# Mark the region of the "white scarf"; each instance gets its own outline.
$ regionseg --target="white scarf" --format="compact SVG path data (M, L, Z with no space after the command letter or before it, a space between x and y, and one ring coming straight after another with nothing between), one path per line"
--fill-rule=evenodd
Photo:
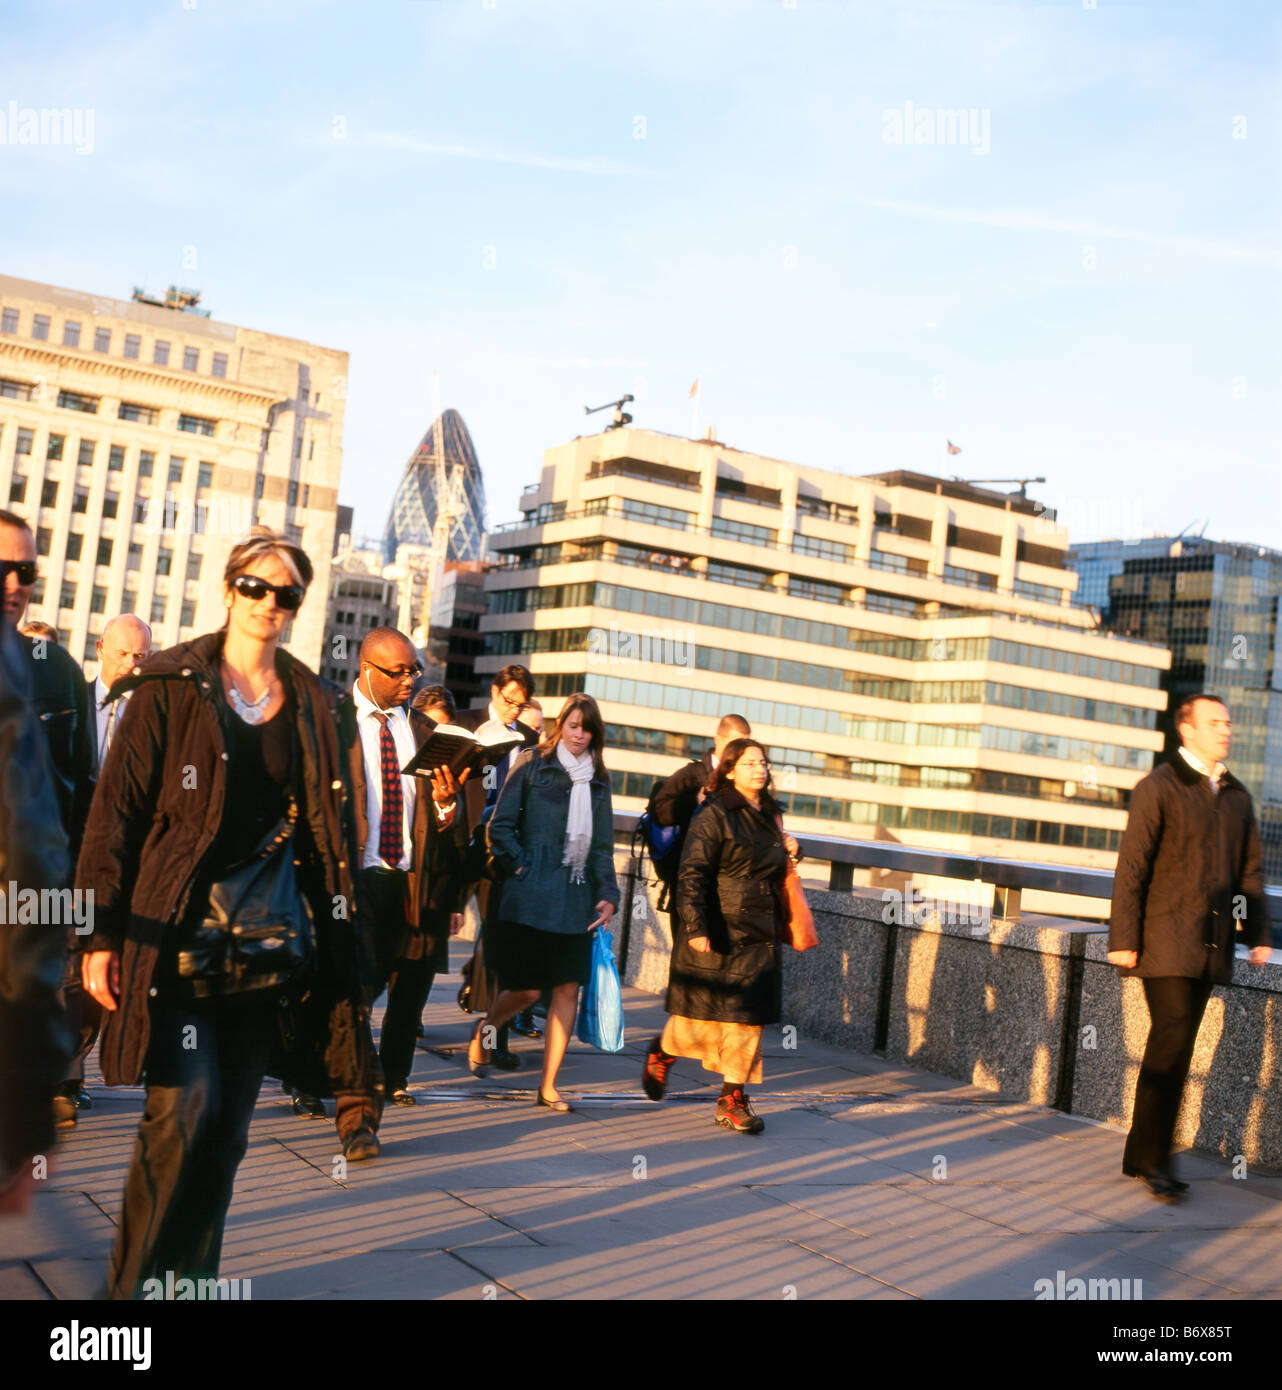
M584 883L584 870L591 845L593 825L589 784L596 770L591 748L577 759L571 754L563 741L557 741L556 752L559 764L569 775L572 783L562 864L571 868L571 882Z

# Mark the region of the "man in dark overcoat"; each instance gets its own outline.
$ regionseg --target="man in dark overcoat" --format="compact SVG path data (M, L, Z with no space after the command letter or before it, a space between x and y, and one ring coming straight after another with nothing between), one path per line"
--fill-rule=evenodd
M1171 1171L1171 1148L1183 1090L1203 1012L1213 987L1231 983L1236 945L1246 946L1253 966L1269 961L1270 922L1263 886L1259 837L1250 794L1224 765L1231 739L1230 711L1218 697L1200 693L1182 700L1173 716L1182 746L1139 782L1131 794L1129 817L1115 872L1107 958L1124 974L1141 978L1151 1019L1123 1162L1123 1173L1144 1181L1154 1196L1170 1200L1188 1189Z

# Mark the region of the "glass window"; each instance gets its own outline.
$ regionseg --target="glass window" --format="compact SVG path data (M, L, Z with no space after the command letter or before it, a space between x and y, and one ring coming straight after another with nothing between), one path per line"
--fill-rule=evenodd
M203 462L198 465L198 489L206 489L212 486L213 478L213 464Z
M38 528L36 537L37 543L37 551L39 556L46 556L50 555L51 539L52 532L46 528Z
M124 467L124 457L125 453L124 446L116 445L111 445L109 452L109 471L122 471Z
M76 489L73 495L72 513L83 513L87 512L89 496L88 492L82 489Z
M56 507L59 483L55 480L47 478L42 484L41 506L48 508Z
M59 391L57 404L59 408L73 410L85 413L98 413L99 399L75 392Z
M33 316L32 336L33 340L47 341L49 337L50 323L50 316L37 314Z
M187 564L186 577L188 581L200 579L202 556L198 552L189 552L187 560Z
M83 541L83 535L73 532L67 538L66 559L78 561L81 556Z
M137 360L140 356L141 339L139 334L126 334L124 345L124 357L127 359Z
M79 443L78 456L78 466L92 466L96 445L95 441L83 439Z
M63 459L63 451L65 440L63 435L50 434L47 443L46 458L54 461Z
M139 477L149 477L153 475L154 459L154 453L147 451L141 451L139 457Z
M16 334L18 326L18 310L14 308L5 308L0 315L0 333L8 335Z
M186 414L181 414L178 419L177 426L179 430L204 436L213 436L215 432L215 421Z
M185 629L189 628L194 624L195 616L195 603L188 601L183 603L181 610L180 627Z
M78 347L80 342L81 326L79 322L68 320L64 322L63 340L63 346Z
M101 538L98 543L96 565L110 566L113 550L113 540L109 538Z
M99 614L105 612L106 602L106 591L100 587L93 587L91 595L91 602L90 609L91 613Z
M32 453L34 434L31 429L21 427L17 430L15 449L15 455L28 455Z
M168 481L171 483L181 483L183 478L185 460L179 457L171 456L169 462Z
M213 376L220 377L225 377L227 373L228 359L227 355L223 353L214 353L213 356L211 372Z
M192 347L185 347L183 357L183 369L187 371L193 372L198 369L199 359L199 349Z
M169 575L172 567L173 551L162 548L157 553L156 571L157 575Z
M60 609L74 609L77 585L75 583L64 581L61 586L59 603Z
M135 403L122 401L118 408L118 419L146 423L150 425L156 424L158 419L158 411L153 408Z
M104 497L102 511L102 517L105 519L112 519L116 518L118 514L119 496L116 494L109 494Z
M157 340L154 345L153 358L153 363L157 365L169 365L170 345L168 341L161 340Z
M10 503L21 503L25 501L26 485L27 481L26 477L20 474L14 474L11 480Z
M155 595L152 601L150 613L150 623L155 624L163 622L167 605L167 596L161 595Z
M100 327L95 329L94 340L94 351L100 353L106 353L110 351L111 337L111 332L109 329Z

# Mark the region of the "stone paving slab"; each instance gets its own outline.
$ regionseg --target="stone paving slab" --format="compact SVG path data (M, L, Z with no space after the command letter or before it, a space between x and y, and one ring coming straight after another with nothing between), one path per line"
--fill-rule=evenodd
M522 1070L472 1078L463 1054L471 1022L453 1004L458 977L437 981L410 1084L420 1104L386 1109L379 1159L343 1166L333 1120L296 1118L276 1082L263 1086L229 1217L222 1275L252 1281L254 1299L444 1298L1031 1299L1037 1278L1141 1278L1144 1300L1282 1297L1282 1176L1255 1172L1235 1182L1229 1164L1204 1154L1182 1154L1177 1165L1194 1187L1185 1203L1163 1204L1120 1176L1122 1133L879 1058L768 1032L763 1085L752 1090L767 1129L759 1137L729 1134L712 1123L718 1079L687 1058L677 1062L666 1102L645 1102L638 1085L644 1049L665 1021L659 999L626 991L627 1047L609 1056L573 1043L558 1082L578 1111L558 1116L534 1106L543 1043L516 1037ZM0 1299L86 1298L101 1285L142 1101L140 1088L106 1089L92 1067L87 1082L96 1104L59 1146L53 1170L27 1219L0 1223Z
M495 1280L527 1299L763 1300L814 1299L901 1299L908 1296L821 1255L788 1242L706 1246L692 1243L678 1247L637 1242L623 1247L611 1246L588 1250L557 1248L545 1251L487 1250L458 1252L485 1270Z
M1204 1297L1213 1292L1226 1292L1223 1286L1159 1264L1118 1247L1115 1236L1050 1234L971 1236L945 1229L921 1232L907 1243L894 1232L862 1239L847 1237L810 1242L806 1246L870 1277L874 1277L921 1299L1033 1300L1038 1279L1055 1279L1061 1269L1067 1278L1142 1280L1142 1299Z

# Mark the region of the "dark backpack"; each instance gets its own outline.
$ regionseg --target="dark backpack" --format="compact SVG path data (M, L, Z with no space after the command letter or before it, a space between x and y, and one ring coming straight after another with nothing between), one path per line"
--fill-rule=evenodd
M670 779L662 778L655 781L645 810L638 819L632 839L632 858L639 859L647 853L656 876L662 885L657 906L659 911L671 911L671 894L677 880L683 843L688 825L660 826L655 815L655 799L659 790Z

